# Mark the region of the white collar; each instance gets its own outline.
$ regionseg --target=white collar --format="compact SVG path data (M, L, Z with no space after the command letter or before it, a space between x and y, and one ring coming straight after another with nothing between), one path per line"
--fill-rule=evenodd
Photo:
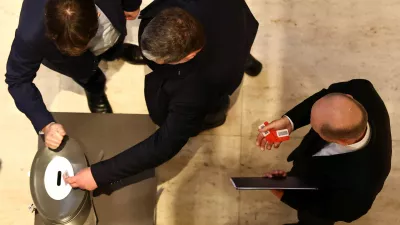
M366 146L368 143L370 139L371 135L370 126L368 122L367 124L367 128L366 133L362 140L359 141L353 144L345 146L344 147L349 150L358 150Z

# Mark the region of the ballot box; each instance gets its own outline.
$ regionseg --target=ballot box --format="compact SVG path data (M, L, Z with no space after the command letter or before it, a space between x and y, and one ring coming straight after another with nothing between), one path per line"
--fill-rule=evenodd
M142 141L154 133L156 127L151 120L148 115L116 114L99 114L77 113L53 113L55 120L63 125L68 135L78 142L86 156L89 165L112 157L117 154ZM97 224L102 225L126 225L130 224L147 225L154 225L154 218L156 201L157 185L154 168L139 174L127 178L108 186L98 189L92 193L92 210L97 219ZM38 214L36 212L34 225L47 225ZM38 149L39 151L45 148L43 141L39 137ZM74 223L72 225L84 225Z

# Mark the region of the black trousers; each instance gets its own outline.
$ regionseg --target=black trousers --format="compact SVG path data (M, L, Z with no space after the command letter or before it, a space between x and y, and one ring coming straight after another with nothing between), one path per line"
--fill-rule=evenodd
M97 67L93 72L94 73L89 74L85 77L78 79L70 77L76 82L88 92L95 94L99 93L99 94L103 92L105 88L106 80L106 78L104 74L98 66ZM71 77L65 74L52 64L48 61L43 59L42 64L44 65L50 69L67 76Z
M75 82L76 82L88 92L95 94L100 94L104 92L105 87L106 83L106 79L105 75L102 71L98 66L99 62L102 60L111 61L116 59L122 55L123 51L123 40L119 40L115 45L99 56L96 57L97 64L95 68L92 73L82 78L77 79L73 78ZM50 69L67 76L69 76L61 71L55 66L51 63L45 59L41 63Z
M308 212L309 211L301 210L303 211L298 211L298 218L299 220L298 225L334 225L335 221L326 220L326 219L315 216Z

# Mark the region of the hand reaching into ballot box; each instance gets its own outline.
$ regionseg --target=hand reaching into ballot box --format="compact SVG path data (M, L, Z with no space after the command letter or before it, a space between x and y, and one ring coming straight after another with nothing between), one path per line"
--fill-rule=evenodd
M265 174L264 173L264 177L272 179L282 179L286 178L287 174L285 171L281 170L274 170L272 171ZM279 199L281 199L283 197L284 191L282 190L271 190L272 193Z
M79 188L85 190L92 191L96 189L98 187L93 177L90 167L86 168L77 173L75 176L69 177L65 174L64 175L64 179L66 183L70 184L72 188Z
M66 134L66 132L61 124L55 123L54 122L49 124L41 131L43 131L45 139L45 143L46 147L53 149L57 149L60 145L63 139Z
M278 148L283 140L287 140L288 139L288 135L293 131L293 128L291 123L289 119L285 116L280 119L273 121L270 123L265 123L266 125L262 124L259 128L259 133L256 140L256 145L259 146L262 151L266 149L270 150L272 148L272 144L275 148ZM279 131L281 131L286 133L287 138L286 139L276 138L269 138L270 131L277 131L279 136Z

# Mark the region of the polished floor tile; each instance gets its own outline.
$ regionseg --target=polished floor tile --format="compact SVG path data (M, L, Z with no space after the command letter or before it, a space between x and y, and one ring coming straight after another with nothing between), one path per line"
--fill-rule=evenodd
M157 169L157 175L160 183L159 187L162 191L157 208L157 224L162 225L170 225L191 224L195 225L212 224L216 224L233 225L238 223L239 195L228 178L239 174L239 163L241 143L241 138L232 136L219 136L201 135L190 140L188 144L181 150L179 154L170 161Z
M0 169L0 223L7 225L33 224L33 215L29 212L28 208L32 202L30 193L28 172L30 171L30 167L37 148L37 138L31 125L24 115L20 114L10 114L12 115L1 114L0 126L6 132L1 134L0 141L0 158L1 162Z

